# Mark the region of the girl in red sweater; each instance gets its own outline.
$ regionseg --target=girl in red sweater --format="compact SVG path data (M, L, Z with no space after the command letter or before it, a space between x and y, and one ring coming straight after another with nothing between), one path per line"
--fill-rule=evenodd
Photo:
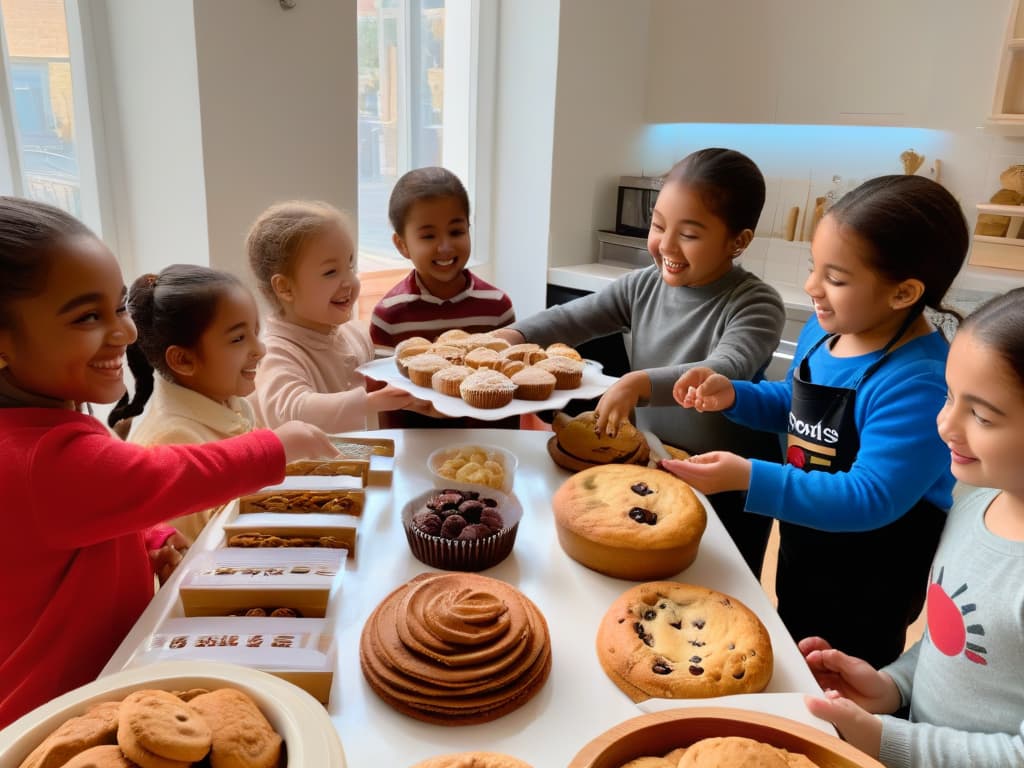
M0 562L0 728L47 700L94 679L153 596L153 571L147 550L146 531L164 520L214 506L282 479L286 461L337 453L320 429L296 422L204 445L142 447L117 440L100 422L80 410L84 403L115 403L125 390L122 374L126 346L136 339L136 330L125 308L126 288L117 261L104 244L81 223L60 209L24 199L0 197L0 482L3 523L9 537Z

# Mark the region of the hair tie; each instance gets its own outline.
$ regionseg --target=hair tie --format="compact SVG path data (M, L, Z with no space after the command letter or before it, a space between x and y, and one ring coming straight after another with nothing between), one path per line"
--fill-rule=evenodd
M158 279L158 275L154 273L150 273L145 276L147 286L152 287L156 285Z

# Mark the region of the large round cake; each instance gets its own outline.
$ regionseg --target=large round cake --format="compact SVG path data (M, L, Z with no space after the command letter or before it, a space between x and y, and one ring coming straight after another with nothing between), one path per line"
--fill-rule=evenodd
M639 584L624 592L612 605L602 620L597 634L597 654L602 667L615 684L636 702L651 698L702 698L762 691L767 685L773 673L773 654L769 634L757 616L737 599L704 587L667 581Z
M610 464L584 470L567 479L555 494L552 504L559 540L567 554L587 567L613 577L635 580L659 579L674 575L688 567L696 557L700 540L706 525L706 510L686 482L664 471L631 465Z
M444 725L461 725L488 722L521 707L542 687L551 668L550 638L544 617L530 600L509 584L473 573L427 573L417 576L388 595L365 622L360 645L361 668L368 683L381 698L398 711L413 718Z

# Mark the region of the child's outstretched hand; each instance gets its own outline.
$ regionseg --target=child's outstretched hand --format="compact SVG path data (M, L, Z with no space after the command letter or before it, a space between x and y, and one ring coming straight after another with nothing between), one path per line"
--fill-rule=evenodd
M735 390L728 378L706 367L697 367L687 371L678 379L673 388L673 397L683 408L693 408L700 412L711 412L724 410L735 404Z
M160 548L148 552L152 568L159 581L160 585L164 584L184 557L188 550L191 543L187 537L179 531L175 531L168 537Z
M287 462L310 458L330 458L338 455L338 451L325 433L317 427L300 421L293 421L288 422L273 430L283 445Z
M895 683L888 674L876 670L867 662L834 649L822 637L807 637L798 642L798 646L816 680L824 691L834 691L836 695L850 700L869 713L889 714L898 710L901 704L901 697Z
M721 451L714 451L703 454L695 455L685 460L662 460L657 466L684 480L693 487L706 494L711 494L728 491L749 489L751 470L751 461L732 453Z
M837 691L829 690L825 692L825 698L803 697L810 713L833 724L844 740L876 760L879 755L882 730L882 724L878 717L866 711L853 701L840 695Z
M418 398L401 389L390 384L367 394L367 410L372 413L398 410L406 408L413 404Z
M629 419L630 414L640 398L649 398L651 393L650 379L644 371L634 371L624 375L603 394L595 409L596 421L595 426L598 434L604 433L611 437L615 436L620 426Z

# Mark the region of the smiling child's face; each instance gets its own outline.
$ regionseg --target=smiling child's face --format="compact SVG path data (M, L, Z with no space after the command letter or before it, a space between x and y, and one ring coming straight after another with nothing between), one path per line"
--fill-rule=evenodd
M950 347L946 369L947 399L937 418L938 432L950 450L952 475L961 481L976 486L1004 489L1024 497L1024 479L1020 471L1020 460L1024 453L1024 388L1006 361L990 346L977 337L968 329L957 334Z
M648 250L661 272L662 279L669 285L677 287L696 287L708 284L722 277L732 269L734 256L749 242L749 237L731 235L723 219L709 209L697 189L683 182L668 182L660 191L652 215L652 223L648 238Z
M123 369L126 347L136 339L136 329L126 310L126 290L120 268L114 256L102 242L90 235L71 237L53 248L45 288L40 294L12 301L8 312L14 320L12 327L0 330L0 352L7 364L4 371L18 387L32 393L61 400L100 403L116 402L124 393Z
M411 206L402 232L394 235L393 242L401 254L411 261L422 283L434 296L444 299L451 298L464 290L466 286L466 279L463 273L470 256L471 246L467 213L461 200L453 195L418 200Z
M305 327L326 332L352 319L361 286L355 270L354 242L342 226L335 224L307 239L302 245L293 265L292 273L281 281L282 290L275 287L285 318Z

